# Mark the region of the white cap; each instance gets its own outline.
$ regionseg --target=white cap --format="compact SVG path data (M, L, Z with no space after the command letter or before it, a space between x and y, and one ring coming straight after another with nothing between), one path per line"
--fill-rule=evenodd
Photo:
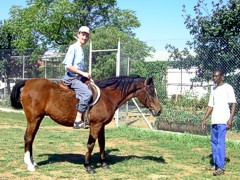
M89 34L89 30L90 31L88 27L86 26L82 26L79 28L79 32L85 32Z

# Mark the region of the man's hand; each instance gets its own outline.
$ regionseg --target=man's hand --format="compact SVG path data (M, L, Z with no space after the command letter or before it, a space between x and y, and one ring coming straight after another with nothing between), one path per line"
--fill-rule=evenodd
M83 72L82 75L83 76L89 79L91 79L91 77L90 73L86 72Z
M232 126L232 120L230 118L227 123L227 130L229 130Z
M203 120L202 123L202 129L205 130L206 130L206 120Z

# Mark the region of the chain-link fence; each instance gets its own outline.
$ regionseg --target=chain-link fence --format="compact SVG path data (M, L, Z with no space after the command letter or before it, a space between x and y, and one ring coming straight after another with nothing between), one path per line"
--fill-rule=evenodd
M209 133L209 129L205 132L201 131L201 125L202 119L208 104L208 97L212 86L214 85L212 79L212 73L215 69L219 69L225 74L224 81L227 83L231 84L234 88L238 104L237 111L234 119L233 130L240 131L240 117L239 106L240 92L239 88L240 82L240 48L239 38L233 37L235 38L200 38L191 44L192 49L184 49L179 51L177 47L167 46L170 53L167 59L170 61L170 67L168 68L167 83L168 101L165 102L166 109L156 123L157 128L173 131L188 132L200 134ZM208 123L210 126L210 117Z
M66 53L55 53L47 52L40 56L33 56L31 50L25 52L25 55L21 55L17 54L15 50L0 50L0 60L1 76L0 87L1 91L0 97L3 99L8 99L12 88L16 82L23 79L38 78L46 78L50 79L57 80L61 79L64 74L64 67L61 63Z
M240 82L240 52L237 39L220 39L209 39L200 41L190 52L183 51L173 54L177 51L172 51L172 55L165 49L158 50L154 53L159 55L152 57L151 61L156 61L170 62L169 66L162 82L166 82L166 96L162 101L164 108L162 115L156 121L153 125L157 129L204 134L201 130L200 124L208 103L208 97L210 88L213 84L211 77L212 69L221 68L225 74L225 81L233 86L236 94L238 102L240 98L240 92L239 88ZM25 79L38 77L47 78L54 80L60 80L64 73L64 68L61 62L65 56L65 53L52 52L48 52L39 57L32 58L31 51L27 54L20 56L13 50L0 50L0 68L5 67L5 72L0 73L8 76L2 76L0 84L0 99L8 99L13 85L20 79ZM104 63L111 63L112 69L116 69L116 52L98 52L93 57L93 73L101 74L100 79L107 78L109 74L105 68ZM120 75L127 75L131 69L129 62L131 60L127 54L121 51L120 62ZM133 111L137 111L132 102L129 102L131 106L127 104L120 108L121 115L120 119L127 122L129 117L125 110ZM239 131L240 129L240 114L238 110L234 120L234 124L233 129ZM154 41L157 48L163 42ZM107 56L108 62L102 58ZM149 57L145 59L149 60Z

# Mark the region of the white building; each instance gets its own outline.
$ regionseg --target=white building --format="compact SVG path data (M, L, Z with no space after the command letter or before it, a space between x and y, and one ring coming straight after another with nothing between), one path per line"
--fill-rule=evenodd
M166 79L167 83L167 94L169 98L174 95L183 95L187 93L191 93L194 96L202 97L204 95L208 93L208 88L209 84L205 83L197 83L192 81L192 79L196 77L196 74L197 68L194 67L188 70L182 69L180 69L168 68L167 73ZM162 61L167 61L169 57L170 54L165 50L161 51L157 51L153 53L151 57L146 58L146 61L150 62L151 61L157 61L155 60Z
M166 81L167 79L167 91L168 97L170 97L174 95L183 95L187 93L189 93L194 96L201 97L209 92L208 91L209 84L205 83L200 83L202 82L197 83L192 81L192 79L194 79L196 75L197 68L194 68L194 67L190 69L189 70L169 68L167 74Z

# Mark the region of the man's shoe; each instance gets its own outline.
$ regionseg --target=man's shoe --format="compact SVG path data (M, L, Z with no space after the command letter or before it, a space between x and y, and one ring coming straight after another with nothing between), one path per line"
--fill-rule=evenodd
M78 122L74 122L74 124L73 129L77 129L84 128L84 122L82 121Z
M224 175L225 174L225 170L221 168L218 168L217 170L213 172L214 177L215 176Z

